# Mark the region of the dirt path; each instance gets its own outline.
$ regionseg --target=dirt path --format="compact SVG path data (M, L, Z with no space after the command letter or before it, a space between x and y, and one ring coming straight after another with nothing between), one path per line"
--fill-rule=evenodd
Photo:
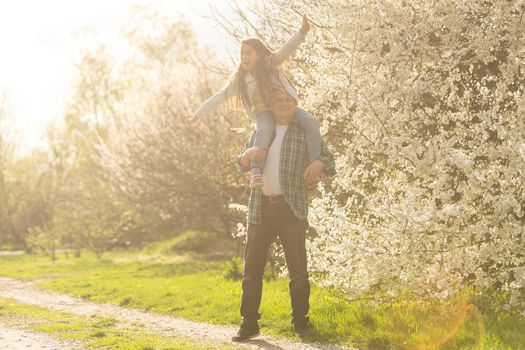
M28 331L10 327L12 326L6 327L0 324L0 349L5 350L30 350L34 349L51 350L81 350L82 348L77 344L73 342L68 342L55 339L52 337L45 334Z
M0 296L14 299L22 303L36 305L53 310L66 312L79 315L94 315L115 318L125 322L144 325L146 331L171 336L176 335L195 344L209 344L211 340L220 343L229 342L232 335L236 333L237 329L232 327L207 324L138 310L124 308L110 304L98 304L75 297L42 290L30 282L15 280L8 278L0 277ZM238 344L232 342L232 348L245 349L260 349L279 350L283 349L306 350L328 349L333 350L351 349L334 345L308 344L262 335L246 343Z

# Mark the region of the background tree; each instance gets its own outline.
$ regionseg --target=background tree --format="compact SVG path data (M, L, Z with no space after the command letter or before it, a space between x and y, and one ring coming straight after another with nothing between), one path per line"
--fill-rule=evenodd
M204 119L195 123L187 122L199 104L211 95L227 77L224 69L217 69L219 63L209 52L198 48L193 34L185 21L175 21L155 11L136 13L139 18L125 32L134 54L112 68L119 70L119 78L131 83L121 93L126 103L119 128L111 129L108 141L101 149L101 160L108 172L115 191L140 207L157 213L174 230L185 228L211 230L228 234L232 233L238 218L227 206L245 195L245 186L241 184L233 162L234 154L242 145L245 135L240 135L230 128L247 126L247 121L241 119L241 113L229 113L223 108Z
M0 246L9 237L19 243L20 239L16 228L13 221L12 208L9 198L9 177L8 172L12 166L14 154L16 147L13 125L11 123L8 105L7 94L0 92Z
M204 121L191 124L187 120L200 102L207 98L227 77L220 63L207 51L199 48L187 22L168 18L153 10L138 6L134 15L122 30L122 38L118 47L109 47L103 44L83 50L78 61L74 89L65 109L63 119L48 128L46 151L34 153L21 160L13 174L20 179L17 196L24 195L27 201L18 201L19 215L28 247L42 249L54 257L57 249L90 249L100 256L104 250L135 245L172 235L185 228L209 230L229 235L240 218L228 205L246 195L245 182L241 182L233 164L233 157L242 144L243 136L237 131L250 122L241 118L241 113L228 113L223 108ZM29 170L28 174L17 176L22 169ZM33 184L24 189L21 180Z
M30 248L28 244L28 233L30 228L44 225L50 218L51 213L50 209L49 194L50 191L48 179L49 172L47 152L43 150L35 150L23 156L16 157L12 165L9 170L9 197L8 201L12 209L12 213L13 223L16 228L18 239L13 242L19 246Z

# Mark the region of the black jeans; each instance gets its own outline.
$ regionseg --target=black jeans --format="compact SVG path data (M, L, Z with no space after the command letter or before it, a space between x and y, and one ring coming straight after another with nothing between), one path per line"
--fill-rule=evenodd
M251 321L260 319L259 309L262 295L262 279L269 249L277 236L282 244L290 277L289 288L291 303L292 322L303 322L307 317L309 306L310 286L308 278L307 265L307 258L305 244L306 224L295 216L287 203L283 200L277 203L270 203L267 198L263 195L262 208L262 224L252 224L248 226L247 240L244 253L244 269L242 285L241 314L245 321Z

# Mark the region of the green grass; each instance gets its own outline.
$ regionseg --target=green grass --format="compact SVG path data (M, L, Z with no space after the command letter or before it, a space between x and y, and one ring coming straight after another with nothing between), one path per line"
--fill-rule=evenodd
M132 308L143 309L209 323L236 325L240 322L239 305L241 290L240 281L228 280L223 277L227 262L206 261L191 255L158 254L158 250L153 250L153 255L148 255L145 251L109 253L99 260L87 253L78 258L60 258L54 266L47 257L26 255L0 257L0 275L26 279L49 278L41 285L55 291L72 294L98 302L109 302ZM305 340L345 344L371 349L439 349L448 350L487 349L521 349L525 343L525 317L502 313L480 315L476 308L468 303L468 298L459 298L444 304L430 303L402 298L392 303L375 305L367 301L347 302L335 297L328 291L312 286L310 315L315 331ZM261 327L264 333L294 338L289 319L290 311L287 280L264 281Z
M91 349L129 349L144 350L161 349L182 350L205 349L231 349L229 345L223 344L195 345L183 340L142 331L139 325L123 324L114 318L77 316L72 314L54 311L35 306L20 304L10 299L0 298L0 322L17 327L21 324L34 331L47 333L56 336L61 339L80 342L85 346Z

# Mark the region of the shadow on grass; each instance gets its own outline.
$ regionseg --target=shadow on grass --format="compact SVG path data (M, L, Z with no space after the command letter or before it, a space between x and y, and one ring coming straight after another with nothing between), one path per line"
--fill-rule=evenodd
M253 339L246 342L246 343L257 346L258 348L268 350L285 350L288 348L284 348L262 339ZM312 344L312 345L319 344L319 340L315 341L317 342L311 341L307 341L301 337L302 342ZM343 350L343 348L336 345L330 345L330 349L334 350L338 350L339 349Z
M261 349L272 350L285 350L285 348L272 344L265 340L259 339L253 339L246 342L246 343L254 345Z
M307 334L300 336L301 341L305 343L312 344L326 343L330 343L331 345L330 349L334 349L335 350L344 348L334 344L333 343L335 342L333 336L328 336L326 332L320 332L316 327L312 326ZM345 339L337 339L336 342L338 343L345 344L349 345L349 339L347 338ZM371 347L366 349L386 350L391 348L375 348Z

